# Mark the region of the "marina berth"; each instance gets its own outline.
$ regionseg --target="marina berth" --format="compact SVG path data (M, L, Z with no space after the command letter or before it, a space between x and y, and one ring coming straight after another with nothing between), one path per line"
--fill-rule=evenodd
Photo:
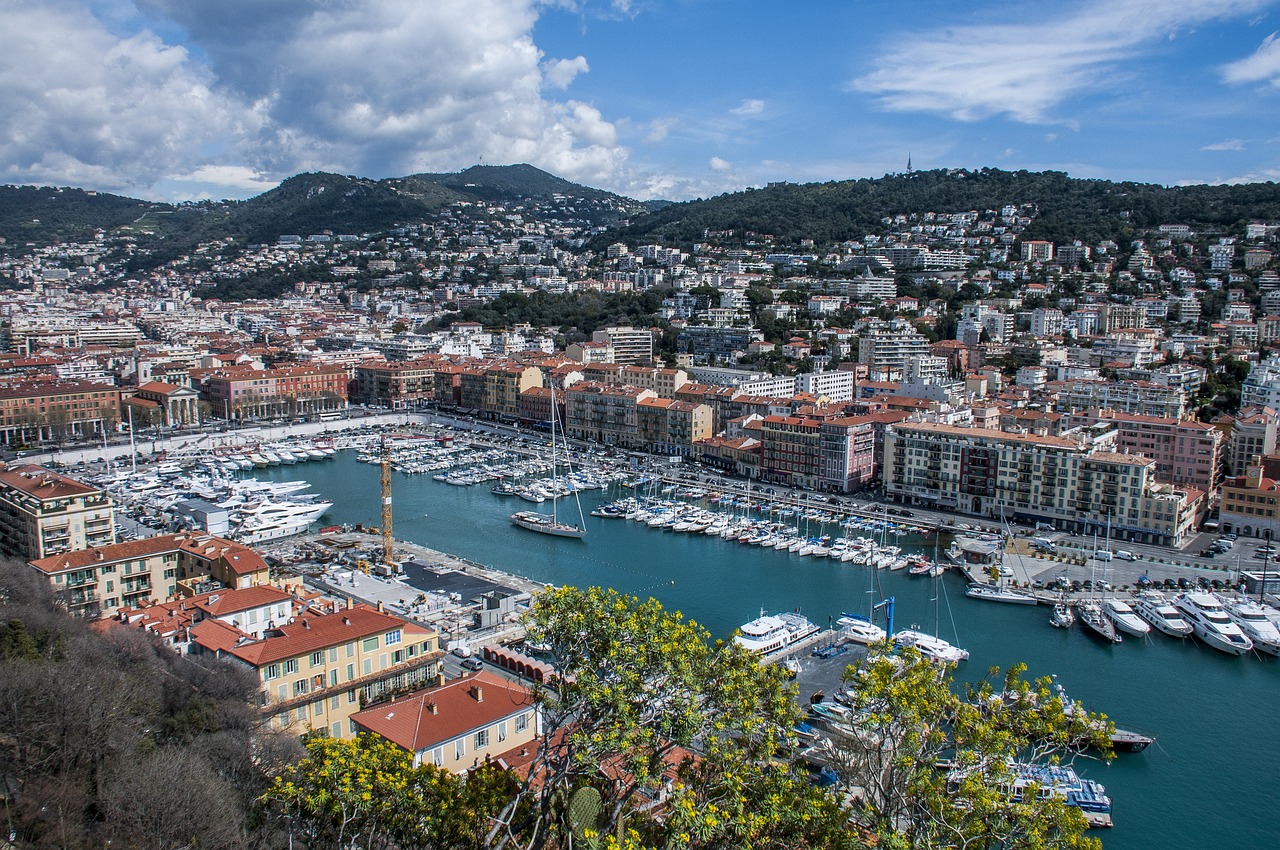
M1208 646L1230 655L1242 655L1253 649L1253 642L1229 616L1218 598L1208 592L1190 592L1178 594L1173 600L1173 605L1186 619L1192 627L1194 635Z

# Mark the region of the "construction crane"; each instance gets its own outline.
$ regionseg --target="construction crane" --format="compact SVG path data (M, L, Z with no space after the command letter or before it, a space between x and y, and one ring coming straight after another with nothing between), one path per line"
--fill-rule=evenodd
M391 450L385 433L381 439L380 464L380 479L382 504L381 529L383 540L383 563L389 572L394 572L394 548L392 522L391 461Z

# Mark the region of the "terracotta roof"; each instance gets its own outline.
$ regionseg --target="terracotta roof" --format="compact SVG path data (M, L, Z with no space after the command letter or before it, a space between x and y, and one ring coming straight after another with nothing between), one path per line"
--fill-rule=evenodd
M291 595L270 585L259 585L249 587L214 591L195 597L190 601L197 607L217 618L247 610L280 602L292 601Z
M505 718L527 711L535 706L531 692L519 684L484 671L479 671L472 675L355 713L350 718L361 727L379 735L409 752L417 752L435 747L478 729L490 726Z
M407 635L427 637L436 635L434 631L362 604L325 615L300 617L293 623L280 627L277 634L233 649L233 654L251 664L260 665L298 656L351 640L379 634L398 627Z
M76 480L35 465L27 464L10 468L0 473L0 483L10 488L24 492L42 500L56 499L91 495L102 491L97 488L86 485Z

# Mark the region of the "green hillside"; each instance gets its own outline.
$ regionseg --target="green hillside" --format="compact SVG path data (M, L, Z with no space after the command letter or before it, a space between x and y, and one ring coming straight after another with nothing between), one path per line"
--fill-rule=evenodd
M1134 230L1173 222L1204 228L1232 228L1250 220L1280 220L1280 187L1273 183L1220 186L1165 187L1149 184L1075 179L1059 172L1012 172L984 169L924 171L876 178L815 184L772 184L768 187L664 207L634 220L632 224L606 236L636 244L648 241L688 243L703 239L706 231L735 231L744 241L749 233L769 234L788 244L807 237L822 242L837 242L883 231L882 217L898 214L998 209L1007 204L1036 204L1039 213L1024 236L1058 241L1124 239Z
M0 187L0 235L6 242L47 244L57 241L83 241L92 239L96 229L113 230L150 217L148 213L156 209L166 211L171 209L170 205L152 203L110 194L85 191L81 189L6 185Z

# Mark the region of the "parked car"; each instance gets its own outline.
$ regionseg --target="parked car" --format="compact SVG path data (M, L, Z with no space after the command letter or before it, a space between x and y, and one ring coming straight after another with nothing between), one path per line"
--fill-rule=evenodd
M462 667L467 670L476 671L483 669L483 662L479 659L475 657L464 658L460 663Z

